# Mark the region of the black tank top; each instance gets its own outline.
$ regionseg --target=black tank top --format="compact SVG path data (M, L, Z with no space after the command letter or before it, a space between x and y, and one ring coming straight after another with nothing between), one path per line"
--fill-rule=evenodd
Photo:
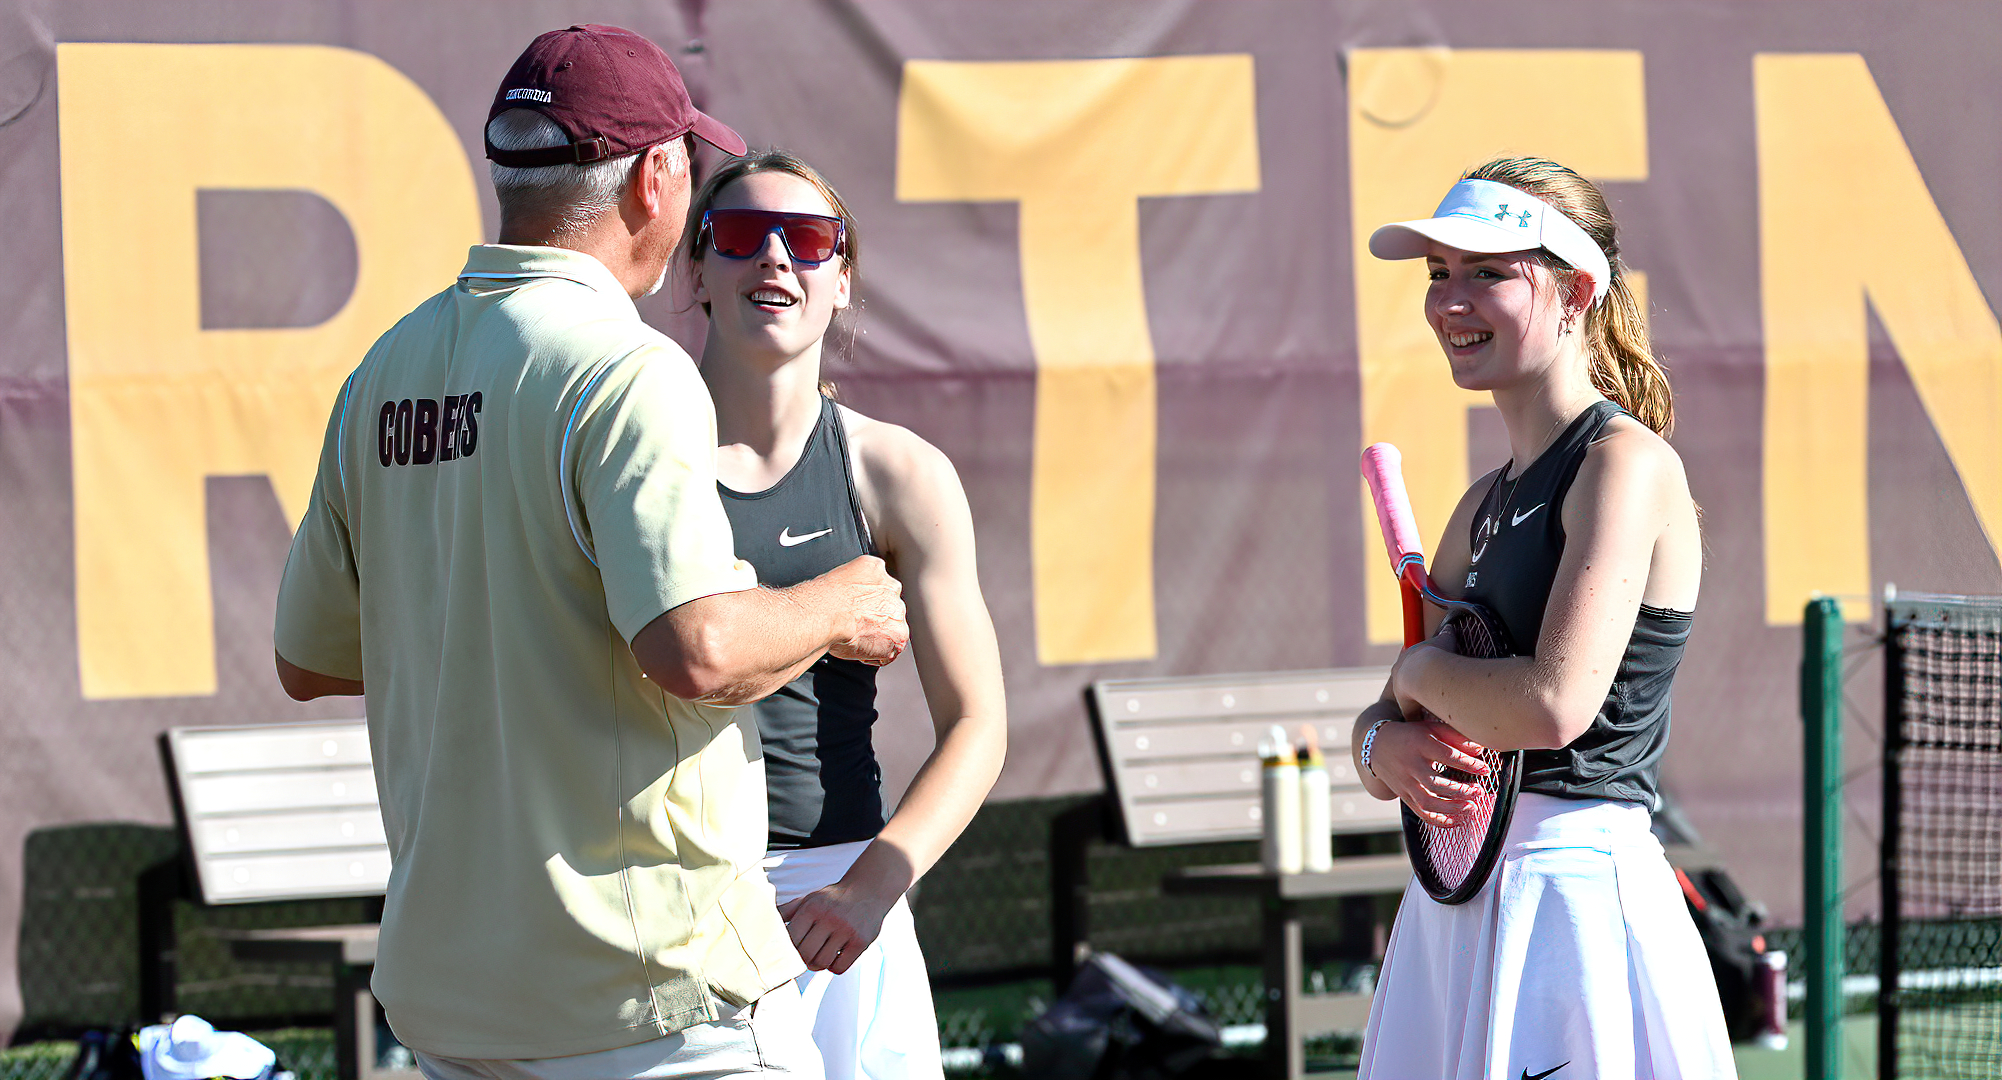
M769 697L753 704L762 740L769 801L769 843L772 848L810 847L872 839L884 825L880 769L872 745L876 667L825 655L805 672ZM754 565L760 582L782 587L808 580L873 550L855 490L846 439L833 402L823 398L821 414L797 463L771 489L746 495L718 485L734 533L737 555Z
M1470 551L1472 562L1460 595L1488 606L1501 618L1519 652L1533 653L1565 542L1561 518L1562 504L1591 445L1621 408L1603 399L1575 419L1549 448L1511 480L1514 461L1496 477L1473 519ZM1670 687L1691 628L1691 614L1642 605L1622 660L1604 703L1587 731L1564 749L1525 751L1522 790L1568 798L1604 798L1654 806L1657 800L1659 767L1669 732Z

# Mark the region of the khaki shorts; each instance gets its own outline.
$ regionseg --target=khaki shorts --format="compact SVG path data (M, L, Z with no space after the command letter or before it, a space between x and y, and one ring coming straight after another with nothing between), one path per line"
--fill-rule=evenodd
M562 1057L526 1060L449 1058L416 1052L417 1063L426 1080L707 1080L745 1076L822 1080L821 1060L810 1037L811 1020L806 1016L795 984L789 981L756 1002L718 1020L694 1026L666 1037L605 1051Z

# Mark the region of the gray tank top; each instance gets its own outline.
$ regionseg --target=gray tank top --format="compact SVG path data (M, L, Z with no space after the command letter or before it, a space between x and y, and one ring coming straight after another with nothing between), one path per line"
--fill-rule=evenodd
M1613 417L1623 414L1618 405L1602 399L1576 418L1550 447L1524 469L1513 462L1497 475L1474 517L1470 539L1473 561L1465 582L1441 583L1462 586L1458 596L1487 606L1503 621L1519 652L1533 653L1565 542L1560 511L1590 447ZM1524 755L1521 790L1568 798L1604 798L1655 806L1659 771L1669 732L1671 685L1692 625L1691 614L1642 605L1609 692L1588 730L1568 746L1557 750L1528 750Z
M755 713L762 741L769 800L769 846L776 849L819 846L872 839L884 824L880 768L873 750L876 667L824 655L808 670L770 696L748 707ZM799 460L777 484L762 492L745 494L717 485L734 533L737 555L753 565L761 583L782 587L808 580L873 550L855 491L846 439L833 401L823 398L821 414Z

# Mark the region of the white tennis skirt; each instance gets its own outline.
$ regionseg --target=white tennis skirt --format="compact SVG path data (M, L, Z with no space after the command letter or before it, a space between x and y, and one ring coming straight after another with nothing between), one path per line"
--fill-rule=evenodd
M810 971L797 980L801 997L811 1018L812 1035L824 1061L826 1080L942 1080L941 1052L927 969L916 937L913 917L906 900L901 897L886 915L879 937L839 977L828 971ZM869 841L771 852L763 864L781 905L841 879Z
M1569 800L1523 792L1519 797L1501 858L1483 889L1464 905L1450 906L1434 902L1414 880L1406 890L1388 945L1363 1043L1358 1080L1653 1080L1737 1076L1711 967L1645 807L1606 800Z

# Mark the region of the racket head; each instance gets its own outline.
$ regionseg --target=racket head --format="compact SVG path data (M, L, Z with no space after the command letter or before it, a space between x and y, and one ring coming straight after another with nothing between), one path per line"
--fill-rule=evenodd
M1485 750L1483 756L1491 772L1482 777L1451 769L1443 770L1450 779L1481 786L1473 810L1460 815L1461 824L1447 829L1421 820L1406 804L1401 809L1407 852L1416 877L1431 899L1443 904L1462 904L1478 894L1491 874L1504 846L1520 782L1522 752ZM1516 655L1504 624L1486 607L1462 601L1446 601L1450 609L1444 625L1452 630L1456 653L1469 657L1492 658Z

